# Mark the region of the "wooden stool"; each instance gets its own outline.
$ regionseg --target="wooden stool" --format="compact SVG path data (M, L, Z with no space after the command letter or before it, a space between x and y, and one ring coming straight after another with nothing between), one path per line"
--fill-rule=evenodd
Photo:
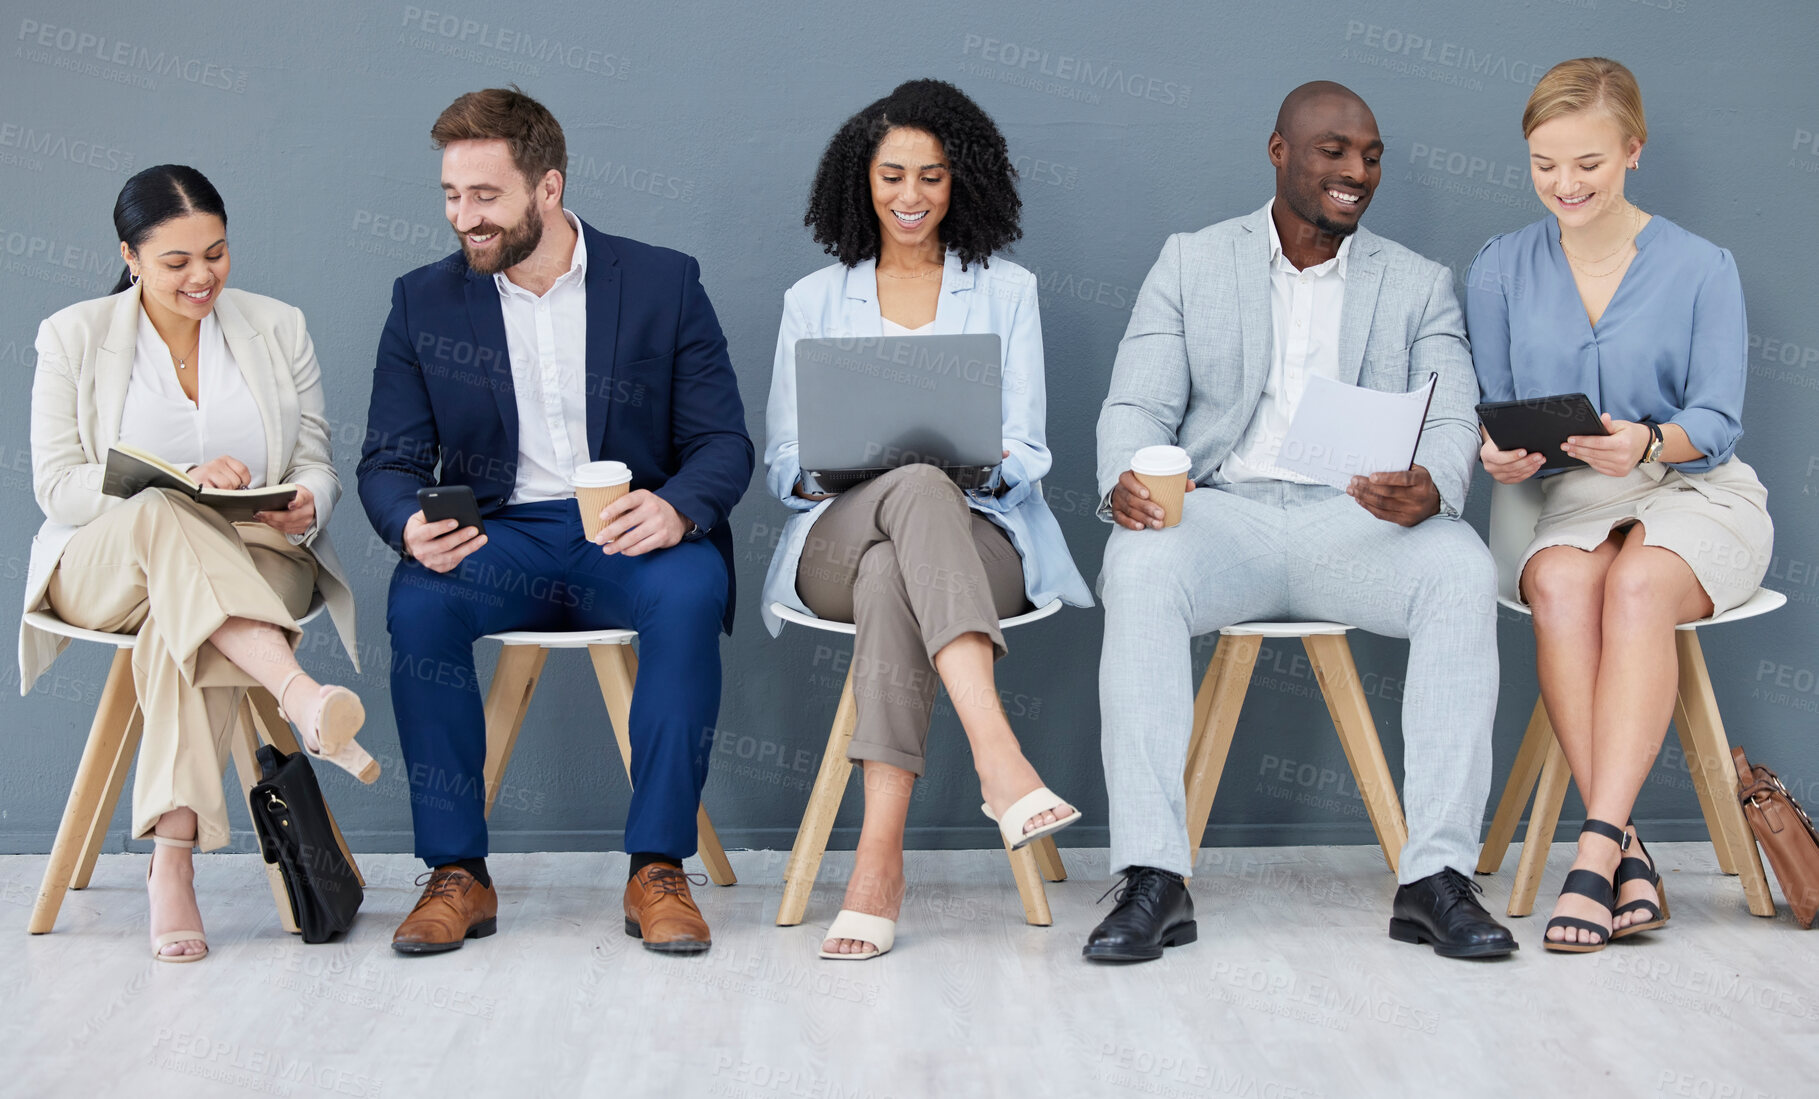
M1673 719L1721 872L1739 876L1751 913L1771 917L1775 911L1754 838L1742 813L1729 746L1697 634L1699 628L1755 617L1782 607L1787 599L1781 592L1759 588L1744 604L1727 612L1676 627L1678 686ZM1571 774L1542 702L1538 697L1508 782L1501 796L1476 868L1481 875L1498 872L1531 792L1536 795L1507 911L1512 917L1531 914ZM1533 534L1541 510L1541 486L1533 480L1516 485L1493 485L1489 544L1498 567L1499 604L1526 616L1533 614L1519 598L1518 563Z
M56 635L113 646L115 652L27 928L32 935L51 932L67 889L83 890L89 883L144 729L132 676L131 655L137 636L88 630L69 625L47 611L27 612L28 623ZM257 687L245 690L230 745L234 765L251 818L250 790L261 778L255 754L261 737L288 755L300 750L288 722L278 716L278 705L268 692ZM277 865L263 863L284 930L300 932ZM329 817L337 842L358 879L361 875L331 813ZM319 593L298 625L306 624L325 610Z
M632 753L629 735L629 714L638 663L631 645L638 635L630 630L552 632L512 631L486 635L503 646L485 702L486 763L484 771L486 815L490 814L547 656L552 649L587 649L629 779ZM736 878L704 807L697 807L698 851L712 882L724 886L736 885Z
M1404 816L1346 638L1350 627L1337 622L1246 622L1224 628L1196 698L1185 776L1190 861L1197 861L1217 787L1224 768L1247 689L1264 638L1299 638L1303 643L1390 871L1394 874L1407 834Z
M784 890L776 921L781 927L801 924L836 817L854 767L847 754L856 724L856 702L853 689L853 668L850 664L824 754L785 872ZM1066 871L1051 835L1012 852L1005 844L1028 924L1049 927L1052 918L1042 880L1065 881ZM812 629L851 636L857 632L853 624L830 621L803 614L780 603L773 603L770 610L785 621ZM1049 617L1062 607L1059 599L1024 614L999 621L1001 631Z

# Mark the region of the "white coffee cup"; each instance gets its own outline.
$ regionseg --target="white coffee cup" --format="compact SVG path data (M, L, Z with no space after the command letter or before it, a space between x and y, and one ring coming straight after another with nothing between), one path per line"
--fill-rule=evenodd
M1153 445L1137 450L1130 462L1131 471L1150 493L1151 501L1164 509L1163 527L1172 527L1180 522L1191 459L1184 449L1170 445Z
M613 501L629 492L631 473L626 463L616 461L597 461L578 465L569 483L575 491L581 518L588 538L593 539L605 524L600 517L602 511Z

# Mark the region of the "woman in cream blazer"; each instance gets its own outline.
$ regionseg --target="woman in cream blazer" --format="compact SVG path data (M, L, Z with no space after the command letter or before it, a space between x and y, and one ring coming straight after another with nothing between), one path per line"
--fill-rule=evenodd
M161 961L194 961L207 953L192 886L191 844L217 849L230 838L220 776L243 689L256 684L273 692L310 751L372 781L378 768L352 740L364 717L360 702L347 688L320 685L301 671L293 654L301 617L319 589L351 657L355 655L353 599L325 529L341 489L330 456L319 368L300 311L276 300L224 287L229 268L224 207L216 190L195 169L161 164L129 179L114 210L127 270L113 295L68 306L43 322L37 338L32 420L34 492L47 518L34 540L24 610L48 612L79 628L137 634L131 664L144 727L134 786L132 835L156 841L149 877L154 955ZM177 493L150 488L127 500L102 494L105 459L115 444L132 444L188 469L195 480L221 489L292 483L301 488L289 511L260 513L257 523L235 523ZM68 641L22 621L19 652L22 691L28 691Z

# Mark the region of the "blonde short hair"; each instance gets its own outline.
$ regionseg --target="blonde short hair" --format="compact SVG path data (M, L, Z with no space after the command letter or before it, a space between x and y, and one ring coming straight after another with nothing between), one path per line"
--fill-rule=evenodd
M1522 128L1525 139L1538 127L1556 117L1602 106L1617 124L1626 141L1632 138L1646 143L1647 129L1639 88L1633 73L1618 61L1600 57L1588 57L1564 61L1551 68L1536 84L1523 113Z

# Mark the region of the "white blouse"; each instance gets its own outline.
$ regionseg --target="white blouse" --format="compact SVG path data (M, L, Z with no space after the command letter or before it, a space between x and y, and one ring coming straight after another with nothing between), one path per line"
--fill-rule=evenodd
M212 312L201 323L198 350L188 369L198 371L198 403L192 403L182 389L170 351L146 315L141 311L136 347L118 441L150 453L181 468L229 455L248 467L251 489L267 484L267 452L263 420L249 388Z
M934 321L930 321L922 326L912 329L896 323L887 318L881 318L883 326L883 334L887 336L900 336L922 334L932 329Z

